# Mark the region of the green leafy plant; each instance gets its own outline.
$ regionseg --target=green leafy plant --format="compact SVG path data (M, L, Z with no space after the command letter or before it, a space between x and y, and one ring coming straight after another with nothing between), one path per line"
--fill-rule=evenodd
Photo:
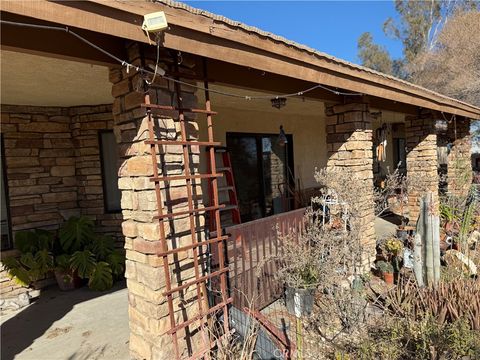
M114 250L107 256L106 261L110 266L112 270L112 273L115 279L118 279L122 277L124 273L125 267L125 257L122 253L117 250Z
M53 258L51 251L53 244L53 234L45 230L35 230L31 231L20 231L15 234L15 247L20 253L20 257L10 256L2 260L3 265L7 271L8 275L17 283L23 286L29 286L36 281L44 278L53 266Z
M124 261L124 256L114 248L114 240L111 236L99 235L95 235L93 221L86 217L72 217L62 226L59 232L59 241L60 247L63 253L56 258L57 264L57 269L69 274L78 274L79 278L88 279L88 284L91 289L101 291L107 290L113 285L113 281L122 277L125 268Z
M59 239L62 250L66 253L72 253L83 248L88 245L95 236L94 231L94 225L92 220L84 216L78 217L72 217L69 218L65 224L60 228L59 235Z
M88 250L84 250L82 251L76 251L71 257L70 261L70 265L72 269L77 271L79 276L82 278L88 278L92 272L96 264L96 259L93 253Z
M38 229L30 231L18 231L15 235L15 248L17 249L22 253L35 253L40 250L44 249L51 250L53 245L54 235L50 232L46 230Z
M99 259L104 260L114 251L114 239L110 236L96 236L94 240L90 244L89 248Z
M107 262L99 261L101 262L96 263L92 271L89 275L89 287L95 290L102 291L109 289L113 286L113 281L112 270L110 266Z

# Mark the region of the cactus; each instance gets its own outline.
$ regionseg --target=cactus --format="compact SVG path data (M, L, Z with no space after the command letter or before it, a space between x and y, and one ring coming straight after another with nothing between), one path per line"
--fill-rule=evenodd
M432 193L429 193L421 199L419 217L417 221L416 235L414 241L414 272L419 286L427 285L432 286L438 284L440 277L440 251L439 236L440 222L439 215L434 213L430 210L434 202Z

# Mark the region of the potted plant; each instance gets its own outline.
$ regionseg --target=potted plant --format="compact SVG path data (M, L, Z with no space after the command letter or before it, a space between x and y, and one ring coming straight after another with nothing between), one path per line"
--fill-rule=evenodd
M394 237L390 237L385 243L385 249L387 253L387 260L392 264L393 268L394 276L398 277L400 271L402 266L402 262L403 248L404 248L402 240Z
M53 264L52 248L53 244L53 234L45 230L36 229L31 231L18 231L15 235L15 249L19 251L19 255L7 257L1 261L8 274L14 281L20 285L36 288L36 282L47 277L52 268Z
M60 287L69 288L74 288L83 282L80 279L88 280L88 286L94 290L103 291L112 287L114 281L122 276L124 271L124 255L114 248L114 239L109 236L96 235L94 231L94 226L93 221L86 217L71 217L61 228L59 232L59 246L61 253L55 258L56 268L56 277Z
M392 285L394 284L394 269L392 264L388 262L384 261L377 261L376 266L377 270L379 271L383 279L387 284Z
M55 263L54 272L57 283L59 287L62 291L68 291L76 289L83 285L82 279L78 276L78 272L72 268L71 263L71 256L67 254L63 254L55 257Z
M313 264L305 266L303 269L298 269L298 273L294 275L295 279L294 283L287 282L285 292L285 301L288 312L294 314L297 318L310 315L313 309L315 295L318 284L318 274Z

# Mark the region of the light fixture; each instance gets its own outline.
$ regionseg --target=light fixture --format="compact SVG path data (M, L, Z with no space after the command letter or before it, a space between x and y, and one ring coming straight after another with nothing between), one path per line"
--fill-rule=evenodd
M434 120L434 126L436 133L440 134L445 133L447 132L448 128L448 121L445 119L438 119Z
M161 11L153 13L147 14L144 15L144 21L142 25L142 29L147 32L156 33L164 30L168 28L168 23L166 19L165 13L162 11Z
M271 99L272 107L279 109L285 106L286 105L286 101L287 99L283 97L276 97Z
M288 143L288 139L287 138L284 130L282 124L280 127L279 137L278 135L277 143L278 145L283 147L284 146Z

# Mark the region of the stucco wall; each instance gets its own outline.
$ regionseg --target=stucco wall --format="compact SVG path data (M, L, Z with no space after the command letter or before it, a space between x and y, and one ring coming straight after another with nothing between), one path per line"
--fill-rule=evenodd
M246 106L235 108L222 107L221 102L214 103L214 109L219 113L214 118L214 132L215 140L226 144L226 132L233 132L278 134L280 125L283 125L285 132L293 136L294 172L296 178L300 178L304 188L315 187L314 171L316 167L320 168L326 166L327 156L327 150L325 130L324 104L315 101L315 112L310 108L295 114L290 111L283 111L283 109L272 111L266 107L269 110L262 111L258 107L254 110L245 110ZM206 120L202 116L198 116L201 140L207 138ZM205 168L205 157L202 157L202 167Z

